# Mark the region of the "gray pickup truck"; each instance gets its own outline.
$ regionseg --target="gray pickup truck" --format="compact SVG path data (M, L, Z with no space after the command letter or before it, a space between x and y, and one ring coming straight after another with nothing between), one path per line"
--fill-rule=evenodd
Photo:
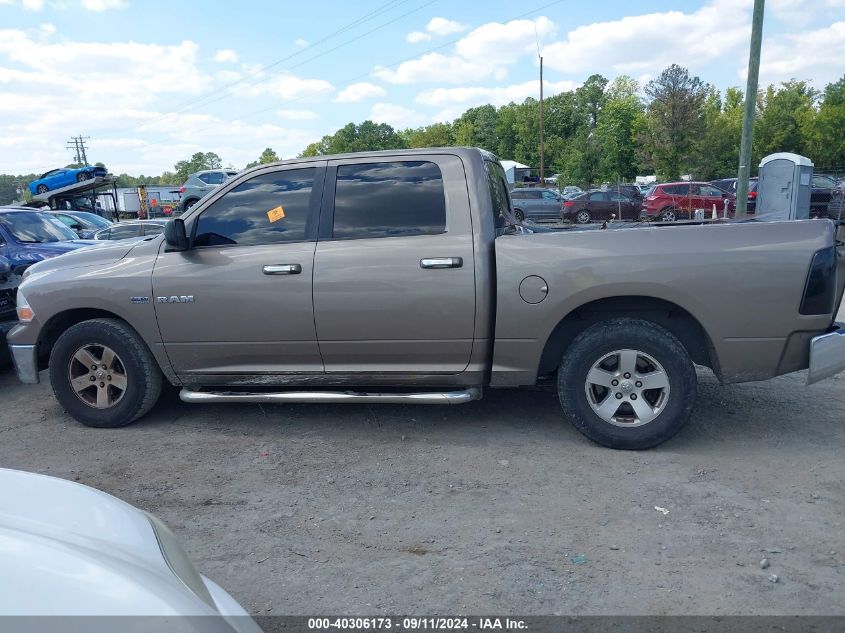
M723 383L761 380L808 368L810 383L845 370L845 329L833 322L845 285L845 261L831 221L717 223L552 230L523 225L514 215L503 170L495 156L475 148L445 148L314 157L261 166L238 175L166 227L165 235L76 252L31 266L17 296L20 323L8 336L20 380L33 384L46 367L58 402L81 423L97 427L125 426L151 410L166 380L179 387L184 402L367 402L457 404L479 399L484 388L519 387L553 379L565 414L589 438L609 447L631 449L653 447L676 433L689 418L696 399L696 365L709 367Z

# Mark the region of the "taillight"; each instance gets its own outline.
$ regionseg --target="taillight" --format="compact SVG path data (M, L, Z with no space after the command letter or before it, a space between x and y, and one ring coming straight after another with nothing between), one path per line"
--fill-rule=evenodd
M564 208L565 207L569 207L573 206L573 202L568 200L563 203Z
M836 277L836 254L835 247L831 246L815 253L811 263L800 308L800 315L821 315L833 313L836 293L835 283Z
M748 194L748 198L751 199L756 199L757 193L756 191L749 191Z
M186 187L184 186L182 186L179 191L181 192L179 193L185 193L186 189Z

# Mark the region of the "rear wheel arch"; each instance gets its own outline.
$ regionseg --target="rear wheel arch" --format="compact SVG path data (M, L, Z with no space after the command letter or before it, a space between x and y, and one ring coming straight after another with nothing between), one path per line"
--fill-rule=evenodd
M720 373L717 355L709 336L699 320L687 310L676 304L666 300L645 296L617 296L591 301L576 308L560 320L547 338L540 360L537 375L542 376L556 371L566 350L580 333L598 322L627 317L652 322L666 329L679 340L695 364L711 368L718 377Z

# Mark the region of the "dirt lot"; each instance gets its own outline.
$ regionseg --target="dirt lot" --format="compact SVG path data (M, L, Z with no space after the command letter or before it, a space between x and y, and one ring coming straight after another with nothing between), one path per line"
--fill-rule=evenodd
M113 431L84 428L62 413L46 384L22 387L8 370L0 372L0 465L70 478L100 488L162 517L177 533L198 566L255 614L471 613L566 614L845 614L845 374L808 388L799 374L767 382L721 388L709 374L703 374L697 408L688 427L670 443L649 452L616 452L594 446L563 421L555 395L539 391L491 391L483 401L458 407L270 405L183 405L173 392L142 422ZM761 570L764 556L772 566Z

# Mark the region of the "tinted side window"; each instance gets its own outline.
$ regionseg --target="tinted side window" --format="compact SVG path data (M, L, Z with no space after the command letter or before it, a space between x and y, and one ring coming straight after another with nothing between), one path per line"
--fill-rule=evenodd
M222 184L226 177L222 172L215 172L207 174L208 177L206 181L210 184Z
M591 193L589 196L589 200L592 201L603 201L607 200L607 194L602 192L594 192L596 193Z
M553 193L554 192L548 191L542 191L542 196L544 199L557 200L558 196Z
M204 173L197 176L198 180L199 178L202 182L209 183L210 181L210 174Z
M306 240L310 209L310 204L316 168L304 168L267 173L253 177L229 191L202 213L196 225L194 246L247 245L270 244Z
M516 189L511 192L511 195L512 199L524 199L528 197L527 192L517 189Z
M390 162L346 165L338 166L335 196L333 237L341 239L436 234L444 233L446 225L446 213L445 196L441 171L436 164L425 161Z
M499 163L495 163L491 161L485 160L485 166L488 178L488 183L492 206L493 213L495 214L495 225L497 229L503 228L507 222L506 218L512 214L504 170Z
M164 227L162 225L154 224L149 224L144 226L144 235L146 236L153 235L157 235L163 232Z
M132 237L136 237L139 233L137 225L130 225L126 226L121 226L110 229L110 239L115 240L124 239Z

